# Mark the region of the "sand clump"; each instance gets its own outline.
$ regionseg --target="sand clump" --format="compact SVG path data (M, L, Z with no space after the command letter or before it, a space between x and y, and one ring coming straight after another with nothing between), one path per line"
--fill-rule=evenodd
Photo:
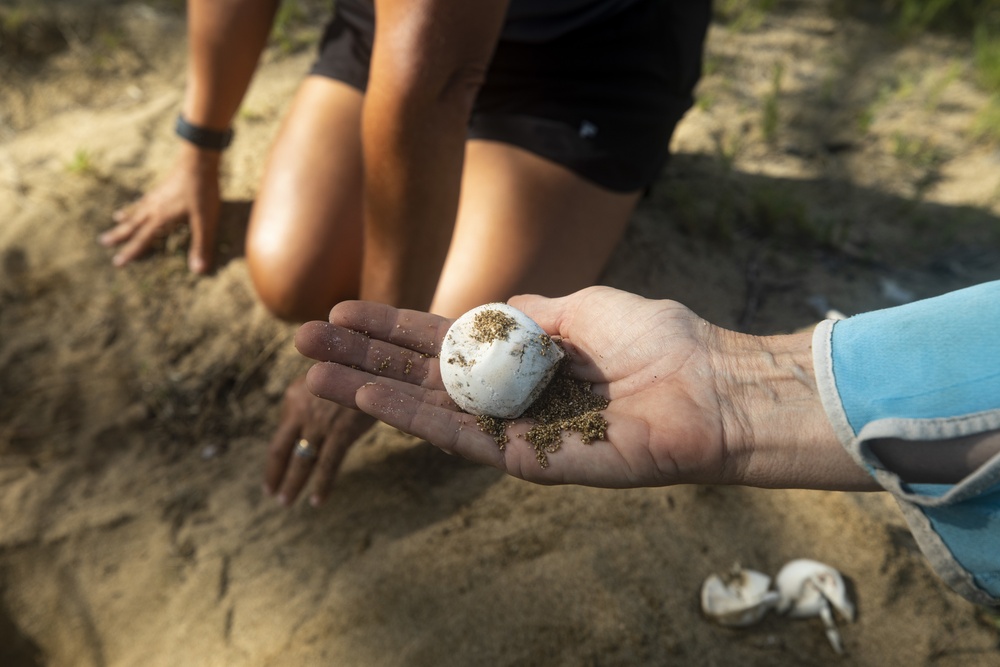
M496 340L505 340L518 323L514 318L498 310L489 309L481 311L475 315L473 323L472 338L481 343L489 343Z

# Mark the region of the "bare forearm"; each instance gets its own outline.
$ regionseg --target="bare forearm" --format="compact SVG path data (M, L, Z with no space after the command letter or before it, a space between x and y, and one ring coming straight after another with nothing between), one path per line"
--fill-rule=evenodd
M365 249L361 290L361 298L403 307L426 310L429 306L446 254L457 211L464 150L466 117L447 105L430 101L407 105L390 90L377 87L368 91L363 119L363 140L365 160Z
M189 51L188 80L183 111L189 122L217 130L227 129L247 89L268 36L279 0L188 0L188 29Z
M410 308L428 309L445 258L457 214L467 124L476 94L483 80L503 21L507 0L489 0L473 3L462 0L375 0L378 25L362 122L362 135L365 170L365 244L361 291L362 298Z

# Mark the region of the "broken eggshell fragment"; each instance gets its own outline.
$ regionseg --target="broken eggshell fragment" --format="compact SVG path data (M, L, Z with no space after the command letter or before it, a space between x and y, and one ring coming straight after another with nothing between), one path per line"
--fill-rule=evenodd
M778 611L792 618L806 618L818 616L822 619L827 637L835 651L839 654L844 651L840 634L836 626L832 611L833 608L851 623L855 617L855 606L848 594L847 587L841 573L833 567L820 562L808 559L796 559L785 564L776 576L776 583L780 596Z
M564 354L540 326L519 310L503 303L491 303L470 310L455 321L445 335L439 355L442 380L449 395L459 407L469 413L508 419L517 418L534 402L552 379Z
M708 617L721 625L732 627L745 627L759 622L768 611L777 605L779 597L777 592L770 590L771 578L765 574L735 565L730 571L722 575L712 574L704 582L701 589L701 605L703 613Z

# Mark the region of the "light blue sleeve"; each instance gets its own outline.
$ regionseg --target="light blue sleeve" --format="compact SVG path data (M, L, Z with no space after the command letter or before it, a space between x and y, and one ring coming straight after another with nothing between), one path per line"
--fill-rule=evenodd
M920 547L940 576L954 589L974 602L1000 607L1000 453L956 485L906 484L874 456L869 443L882 437L909 440L943 440L1000 429L1000 280L895 308L867 313L839 321L823 321L813 335L813 354L819 392L826 411L840 439L852 456L897 500Z

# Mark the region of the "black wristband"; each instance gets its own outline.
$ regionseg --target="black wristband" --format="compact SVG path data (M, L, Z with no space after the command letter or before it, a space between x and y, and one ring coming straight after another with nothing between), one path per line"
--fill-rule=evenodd
M183 115L178 115L175 130L177 135L198 147L209 150L222 151L230 145L234 134L231 128L224 131L218 131L193 125L184 119Z

